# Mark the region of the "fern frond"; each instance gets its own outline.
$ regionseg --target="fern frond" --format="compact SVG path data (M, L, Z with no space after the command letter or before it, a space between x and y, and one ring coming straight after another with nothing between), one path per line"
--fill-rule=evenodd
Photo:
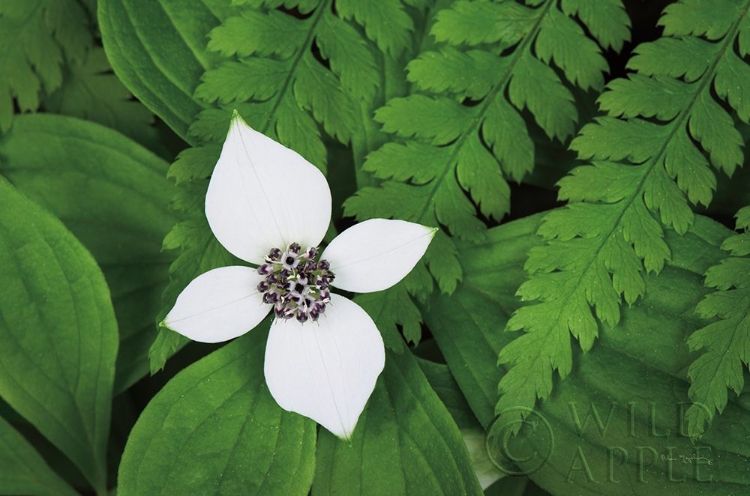
M728 401L727 388L732 389L739 397L744 387L744 367L750 367L750 256L750 207L745 207L737 213L737 229L745 232L727 238L722 245L722 249L729 251L730 255L719 264L710 268L706 274L705 285L717 291L707 295L697 308L697 312L705 319L718 319L693 333L688 340L691 350L705 352L691 364L688 373L691 383L689 395L693 403L687 411L688 434L694 439L700 437L711 423L716 413L722 413Z
M564 141L573 134L578 116L572 92L558 75L558 69L569 83L585 90L602 88L607 65L596 42L587 37L581 24L572 16L579 15L582 21L591 20L592 5L600 0L584 0L560 3L554 0L544 0L524 5L515 1L459 1L438 13L431 32L443 46L437 50L423 53L408 65L408 80L424 93L391 100L375 114L385 131L401 139L403 143L390 143L369 155L363 168L385 181L381 187L362 189L344 205L347 213L361 219L392 214L388 201L398 204L399 217L426 225L447 227L452 234L465 239L481 239L487 227L479 216L499 220L510 210L509 179L520 181L533 167L535 150L521 112L528 109L549 138ZM426 261L443 292L452 292L461 276L460 265L449 257L455 250L449 237L442 236L435 239L426 255ZM612 21L601 21L608 25L619 22L627 32L628 23L624 11ZM606 40L612 46L621 46L623 37L617 33ZM609 4L623 8L618 0Z
M563 379L572 368L571 333L585 352L592 347L600 329L597 320L611 327L619 323L621 302L633 303L645 292L644 271L659 272L671 256L664 239L664 227L684 234L695 219L689 203L708 205L717 183L712 168L731 174L743 161L742 140L724 103L734 109L740 119L747 120L750 67L742 58L750 26L747 16L750 0L718 0L696 17L697 0L686 0L668 7L660 21L665 29L665 37L639 46L628 67L637 73L611 83L599 102L609 115L585 126L570 147L591 164L577 168L559 182L561 199L569 202L566 209L549 214L539 232L547 241L546 245L531 252L525 267L530 277L517 291L523 300L535 303L518 310L508 324L508 331L525 331L500 353L499 362L511 367L499 384L498 413L518 404L532 408L537 398L544 399L550 394L555 369Z
M15 100L21 111L33 111L39 108L42 93L50 94L62 84L62 68L66 60L72 62L82 62L93 42L87 11L75 0L4 0L0 5L0 132L5 132L10 128Z

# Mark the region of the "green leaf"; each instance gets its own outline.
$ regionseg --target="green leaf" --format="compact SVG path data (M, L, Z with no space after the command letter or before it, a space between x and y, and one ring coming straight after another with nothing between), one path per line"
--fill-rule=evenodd
M748 232L728 237L722 245L722 249L730 251L731 255L707 270L705 281L706 286L718 290L709 294L698 304L696 311L702 318L713 320L709 324L693 333L687 341L692 351L704 351L690 366L688 374L692 382L689 393L693 403L686 413L690 438L699 438L712 423L717 411L720 415L726 407L728 400L727 388L732 389L738 397L742 392L744 385L744 368L750 366L750 266ZM746 207L738 213L738 229L749 229L747 214L750 210Z
M108 434L117 345L117 324L104 277L90 254L60 222L13 188L6 180L0 178L0 211L10 214L0 217L0 277L4 282L0 295L0 368L0 396L74 462L98 492L106 489L105 454Z
M170 493L175 494L268 494L307 495L312 482L315 462L315 423L296 414L283 411L268 393L263 374L263 362L268 325L264 325L218 350L182 371L159 392L144 410L130 435L119 470L118 495Z
M533 27L536 20L535 11L525 7L516 2L501 2L494 4L484 1L475 2L465 1L455 2L450 8L442 10L437 14L437 21L431 32L439 42L447 42L452 45L466 44L472 46L496 43L503 47L514 45L523 39Z
M337 17L331 16L326 16L322 19L323 27L317 38L317 42L323 57L331 62L331 70L339 77L343 90L358 99L370 103L378 89L379 69L375 61L374 52L353 26Z
M701 78L709 68L711 59L715 57L716 45L696 37L671 38L665 37L655 41L638 45L634 51L635 55L628 62L627 68L638 71L638 73L649 76L661 75L676 78L684 77L686 82L691 83ZM665 58L665 54L670 54Z
M336 7L344 19L353 19L364 27L368 37L376 42L381 51L387 53L392 56L397 57L412 44L411 32L415 29L412 18L407 14L401 0L382 0L378 2L364 2L357 0L337 0Z
M321 431L317 451L316 475L312 494L412 494L416 495L449 494L481 494L481 489L475 475L461 434L445 407L430 386L411 353L398 354L388 353L386 367L360 420L350 443L342 442L326 431Z
M79 62L72 62L67 66L62 86L44 100L44 105L47 111L89 120L117 130L145 146L157 147L157 130L152 126L154 118L150 111L140 103L133 100L130 93L111 72L111 68L103 50L95 47L87 55L85 59Z
M65 61L79 62L84 59L93 41L88 15L76 0L4 0L0 8L0 90L0 132L8 131L12 120L14 101L22 111L34 111L39 107L41 94L55 91L62 83L62 66Z
M118 356L115 390L120 392L148 373L147 351L155 335L155 319L161 307L161 294L167 282L169 265L174 257L161 251L162 239L178 219L167 209L175 188L164 176L168 164L123 136L102 126L68 117L39 114L17 117L11 132L0 140L0 172L19 190L43 206L60 219L92 254L102 269L110 289L120 332L120 348Z
M444 47L437 51L428 51L422 53L408 64L408 80L418 85L420 89L433 93L443 93L456 94L478 100L489 93L493 84L493 78L496 73L504 69L504 61L493 54L482 50L470 50L463 52L451 47Z
M292 56L300 47L297 42L303 40L306 33L305 24L296 22L294 18L279 11L274 10L267 12L263 12L255 10L244 10L241 15L228 18L220 25L212 30L208 50L220 53L222 57L228 58L233 56L246 57L253 55L267 56L277 55L284 59Z
M624 43L630 40L630 31L631 23L622 1L618 0L562 0L562 9L569 16L577 15L591 33L604 48L611 48L618 53L621 49Z
M572 335L585 353L599 336L601 324L611 328L620 322L622 300L631 305L646 294L646 273L660 271L673 255L665 241L665 227L683 235L691 230L695 217L689 202L709 205L717 182L709 165L730 175L743 162L742 139L728 110L716 98L720 91L719 73L741 74L750 67L732 53L750 5L746 0L740 8L730 8L733 22L716 24L725 28L715 43L688 35L677 38L666 37L638 47L629 66L639 71L627 81L614 82L600 99L611 114L583 127L571 145L581 159L597 161L573 170L561 183L560 198L571 200L566 209L549 213L539 231L546 244L531 251L525 266L529 279L517 291L522 300L535 303L519 309L508 323L508 330L526 332L501 352L500 362L511 367L500 386L500 406L522 399L525 407L531 409L538 399L546 399L552 391L552 374L556 370L563 379L573 369ZM660 22L666 27L665 32L685 32L686 26L697 21L682 8L668 9ZM744 106L734 89L738 115L742 117ZM653 115L671 119L665 122L642 119ZM723 87L724 94L730 95L729 87Z
M677 115L680 109L686 106L691 96L691 90L690 85L673 78L656 76L648 77L634 72L626 78L615 79L607 85L608 91L601 95L598 100L601 109L605 111L610 115L618 117L631 118L640 116L646 118L655 117L662 121L669 121Z
M604 83L603 73L608 70L607 62L602 55L596 42L586 36L582 27L574 20L556 9L550 9L549 15L542 20L540 31L535 44L535 51L540 60L546 63L552 61L564 71L567 80L584 90L592 89L600 91Z
M481 485L485 490L491 486L495 488L494 483L507 475L502 472L495 466L490 458L486 445L485 431L474 415L447 365L420 359L418 362L430 385L446 407L460 429L463 439L467 447L474 471ZM506 496L514 493L509 491L510 488L501 483L497 488L498 492L490 493Z
M414 95L409 97L390 100L386 106L378 110L375 115L376 120L383 124L383 130L403 138L416 138L434 145L445 145L457 139L465 128L471 125L472 114L470 110L456 102L448 99L434 99L421 95Z
M449 368L446 364L431 361L420 358L416 358L420 367L431 387L440 399L453 418L460 430L477 428L481 427L459 387Z
M0 494L7 495L16 495L20 494L35 495L74 496L78 494L62 479L51 469L30 443L7 422L0 416Z
M656 491L667 495L698 494L705 489L705 480L711 478L713 491L733 493L749 485L744 466L750 447L746 438L730 434L750 416L746 402L728 404L725 416L715 422L714 428L696 446L688 437L681 415L686 409L688 384L683 369L691 357L684 338L701 323L691 310L705 293L699 274L723 256L718 247L729 231L709 219L697 217L693 231L681 237L670 233L666 239L673 253L672 262L659 274L646 277L647 291L644 299L623 310L623 318L616 328L603 328L601 342L577 362L568 379L555 386L555 393L536 409L516 437L509 437L508 452L515 456L521 471L539 469L530 474L535 483L564 495L580 495L596 487L596 493L652 495ZM523 267L527 251L543 243L535 234L544 215L535 215L491 229L484 244L459 243L460 258L466 278L453 295L434 294L423 310L428 325L471 408L486 428L502 426L494 410L498 383L509 370L495 367L497 354L519 339L518 334L498 332L522 303L513 295L526 276ZM712 467L680 463L694 453L711 458ZM509 396L504 408L524 410L525 398ZM639 463L639 445L646 458L654 463ZM596 486L588 476L582 464L588 466ZM612 451L623 450L618 454L629 456L612 458ZM671 454L679 463L668 463ZM624 481L644 481L629 484Z
M623 120L610 117L602 117L596 119L594 123L587 124L582 128L579 136L575 138L571 144L571 149L577 152L580 159L610 160L617 161L626 160L632 163L642 163L657 154L660 146L665 140L668 130L663 127L644 120Z
M215 63L216 57L205 49L207 33L230 14L230 0L98 0L98 19L107 56L121 82L146 106L169 125L178 135L188 140L187 129L204 106L192 96L203 72Z
M731 27L739 10L739 3L731 0L716 0L710 3L693 0L682 0L681 2L667 6L664 11L665 17L658 23L664 27L664 35L676 37L691 36L704 36L710 40L716 40L722 38Z
M573 103L574 99L571 93L562 83L554 70L531 55L527 53L520 56L509 88L510 101L520 110L527 108L534 116L537 122L550 139L556 138L563 142L572 134L578 117L576 108Z

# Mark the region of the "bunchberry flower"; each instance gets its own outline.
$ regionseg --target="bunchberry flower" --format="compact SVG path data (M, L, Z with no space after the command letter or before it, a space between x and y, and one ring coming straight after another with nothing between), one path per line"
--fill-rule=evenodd
M310 417L341 438L350 437L383 368L385 359L382 337L369 315L353 301L330 291L335 288L353 292L374 292L390 288L408 274L425 252L436 230L401 220L371 219L345 230L320 253L319 246L330 224L331 193L323 173L295 152L253 130L235 112L228 135L210 181L206 199L206 217L215 236L229 252L256 267L238 266L221 267L200 275L183 290L163 324L193 340L204 342L228 341L251 330L272 310L274 314L266 348L264 370L270 393L282 408Z

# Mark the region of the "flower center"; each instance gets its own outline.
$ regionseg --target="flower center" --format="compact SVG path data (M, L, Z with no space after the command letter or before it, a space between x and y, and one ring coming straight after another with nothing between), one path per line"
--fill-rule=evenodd
M317 321L320 315L324 313L326 306L330 301L329 285L335 277L330 268L330 264L325 260L316 261L319 249L310 247L302 253L299 243L292 243L284 251L274 247L265 258L266 262L256 270L266 278L258 284L257 288L263 295L263 302L274 306L276 318L287 319L296 318L301 324L308 320Z

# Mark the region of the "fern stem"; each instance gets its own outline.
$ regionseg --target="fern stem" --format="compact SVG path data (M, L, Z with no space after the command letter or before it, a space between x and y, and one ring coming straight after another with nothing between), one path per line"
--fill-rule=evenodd
M306 36L305 40L292 61L290 71L288 72L279 92L277 94L273 105L269 112L265 123L260 131L264 134L268 134L268 129L286 93L289 89L291 83L294 78L297 69L304 54L311 50L312 45L317 27L326 9L330 8L331 0L322 0L316 8L311 21L311 25Z

